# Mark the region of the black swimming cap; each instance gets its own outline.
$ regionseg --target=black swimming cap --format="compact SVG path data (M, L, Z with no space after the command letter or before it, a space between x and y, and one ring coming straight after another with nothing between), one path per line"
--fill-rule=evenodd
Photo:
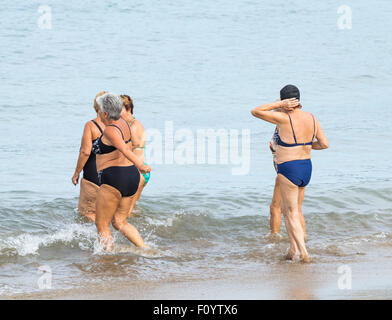
M296 86L292 85L287 85L281 89L280 92L280 98L281 100L293 98L300 100L300 92L298 88Z

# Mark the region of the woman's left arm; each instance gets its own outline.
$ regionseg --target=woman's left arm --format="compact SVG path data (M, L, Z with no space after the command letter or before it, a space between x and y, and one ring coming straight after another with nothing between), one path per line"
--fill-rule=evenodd
M80 173L83 169L89 157L91 152L92 142L92 137L91 130L88 122L85 125L81 143L81 147L74 174L71 180L74 185L77 185L79 181L79 177Z

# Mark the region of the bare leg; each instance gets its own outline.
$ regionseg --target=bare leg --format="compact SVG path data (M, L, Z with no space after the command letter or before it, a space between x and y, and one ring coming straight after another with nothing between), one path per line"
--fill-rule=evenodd
M136 195L136 202L140 200L141 194L144 189L145 185L145 178L141 173L140 185L139 183L139 188Z
M116 189L108 185L102 184L98 192L96 204L96 221L95 221L98 233L100 243L102 244L104 250L108 250L109 251L113 249L113 241L110 230L110 224L117 209L121 200L121 193Z
M299 215L302 228L303 228L304 236L305 240L307 238L306 231L306 225L302 210L302 206L304 198L305 192L305 187L301 187L300 186L298 196L299 194L298 203L299 204L298 207Z
M271 234L277 234L280 232L281 222L281 216L282 212L281 207L281 195L279 187L278 179L276 177L272 201L271 200L270 209L270 230Z
M122 198L118 207L113 217L112 222L113 227L119 231L132 242L135 246L140 247L148 247L144 242L138 230L127 222L126 219L128 217L129 209L132 201L136 194L132 195L134 196L128 197L124 197Z
M304 233L300 221L299 214L298 210L299 188L281 174L278 175L279 184L282 196L282 200L284 205L284 212L287 218L287 227L290 231L288 232L289 236L293 238L300 252L300 257L305 263L310 261L308 253L306 249L304 238Z
M137 192L136 193L132 198L132 200L130 208L128 214L129 217L133 217L133 216L132 212L136 204L136 203L139 199L144 188L145 179L143 175L141 173L140 176L140 180Z
M286 214L284 213L288 211L286 211L283 207L283 212L285 223L286 230L289 237L290 245L289 249L286 255L286 259L290 260L294 259L294 258L298 251L298 248L293 236L291 228L289 226L289 222Z
M89 212L87 213L82 213L83 216L87 218L90 222L95 222L95 221L96 216L95 213Z
M88 219L89 221L94 222L95 220L95 206L96 198L99 188L100 187L93 183L82 178L80 182L80 192L78 205L78 209L79 213Z

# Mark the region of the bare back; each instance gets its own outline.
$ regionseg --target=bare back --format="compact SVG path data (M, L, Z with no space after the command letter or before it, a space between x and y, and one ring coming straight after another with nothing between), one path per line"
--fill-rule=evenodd
M132 143L132 150L135 154L137 156L144 162L145 162L144 155L145 141L146 139L145 134L145 130L143 126L139 120L135 119L134 120L131 125Z
M300 109L295 109L295 110L287 114L287 121L278 125L279 135L282 141L287 144L294 144L309 143L306 145L299 145L287 147L278 144L276 151L276 158L278 164L289 161L295 160L310 159L312 146L311 143L316 135L317 130L316 121L313 115Z
M97 166L97 170L100 171L104 169L109 167L120 166L131 166L133 163L125 157L123 153L116 149L110 153L102 154L97 154L96 160ZM114 127L111 125L107 126L101 139L104 144L108 146L112 146L109 139L105 138L105 131L109 129L109 130L113 130L117 131L117 133L122 139L121 132L122 132L124 141L127 141L131 139L131 134L129 126L124 119L120 118L119 120L115 121L114 125L119 128ZM132 149L132 143L131 141L127 144L131 151Z

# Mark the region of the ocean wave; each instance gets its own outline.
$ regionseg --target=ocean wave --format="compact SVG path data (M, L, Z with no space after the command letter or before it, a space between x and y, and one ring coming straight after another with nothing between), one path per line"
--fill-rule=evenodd
M272 243L288 243L282 220L282 239L272 239L265 236L269 231L269 209L268 194L261 195L251 191L236 198L230 194L210 196L202 193L178 196L175 202L170 198L145 197L135 211L135 217L129 220L140 232L147 243L158 249L192 246L213 251L236 242L232 250L252 246L268 246ZM333 249L325 249L325 245L334 245L336 240L338 248L343 244L347 247L354 247L356 241L374 243L387 242L391 240L389 231L392 226L390 203L385 196L386 190L382 189L370 191L363 187L357 187L344 193L339 200L329 199L324 195L311 197L304 205L304 213L307 224L310 250L325 250L325 254L334 253ZM0 213L5 224L4 229L7 232L0 237L0 257L38 255L40 249L64 246L94 253L100 252L96 245L97 235L95 225L84 221L74 209L77 198L73 199L57 199L11 209L0 207ZM382 205L376 209L368 203L364 195L361 202L357 201L355 205L363 205L362 210L353 211L346 203L355 194L359 191L369 197L377 198ZM132 245L115 230L113 234L117 243ZM123 247L115 254L138 254L127 248ZM206 198L207 206L200 202L200 198ZM7 224L14 227L7 229ZM339 256L339 249L335 252Z
M115 250L110 254L127 254L144 256L148 258L156 258L175 257L180 258L180 254L174 254L176 248L181 248L183 254L191 254L194 259L196 251L202 253L204 249L209 254L218 255L219 250L239 259L267 257L283 250L288 244L288 239L282 224L282 231L280 236L272 236L268 234L268 218L256 216L222 218L218 219L206 213L194 213L180 212L171 217L159 218L148 216L135 218L135 221L130 220L140 231L147 243L152 245L151 252L144 252L134 247L117 231L112 232L116 243ZM97 245L97 235L95 225L87 223L71 223L52 233L23 233L0 240L0 256L5 257L16 256L38 255L41 248L55 248L62 246L91 252L91 254L100 254L104 253ZM343 220L336 219L337 214L308 218L308 245L311 252L328 256L341 256L350 255L365 244L392 244L392 234L386 231L375 232L371 230L360 233L361 221L356 221L357 233L349 232L342 225L337 228L332 228L333 222L340 222L344 225ZM330 230L324 226L322 222L330 220ZM380 215L373 215L373 220L380 219ZM361 217L366 220L372 222L368 217Z
M79 247L81 250L85 250L91 247L92 241L96 235L96 230L94 225L81 224L77 224L73 224L65 225L64 228L57 231L51 234L35 233L37 234L24 233L14 237L12 236L5 238L7 239L0 240L0 254L9 256L16 255L22 256L38 254L38 250L41 248L54 246L60 244L70 245Z

